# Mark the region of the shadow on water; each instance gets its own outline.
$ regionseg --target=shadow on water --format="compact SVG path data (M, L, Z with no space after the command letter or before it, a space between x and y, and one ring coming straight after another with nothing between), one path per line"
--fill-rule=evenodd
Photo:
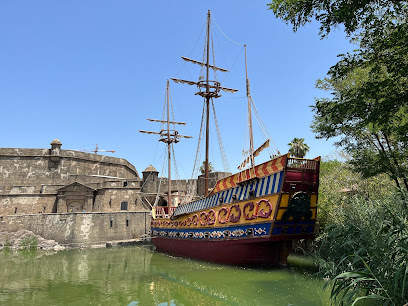
M48 253L40 251L14 252L0 252L1 271L0 276L0 305L133 305L305 305L330 305L327 294L322 291L323 281L315 277L307 270L292 264L286 269L275 269L234 267L207 263L183 258L178 258L155 252L146 247L137 246L124 248L73 250L67 250L56 253Z

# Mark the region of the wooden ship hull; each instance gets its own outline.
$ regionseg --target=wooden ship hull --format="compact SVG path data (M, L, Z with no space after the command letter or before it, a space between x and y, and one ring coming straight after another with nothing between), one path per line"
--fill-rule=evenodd
M277 265L286 264L287 257L294 241L302 239L313 239L316 219L319 181L319 168L320 158L312 159L291 158L288 153L247 170L225 178L218 181L211 193L205 197L180 206L176 208L170 208L171 217L163 208L155 208L151 227L153 242L157 250L178 256L225 264L240 265Z

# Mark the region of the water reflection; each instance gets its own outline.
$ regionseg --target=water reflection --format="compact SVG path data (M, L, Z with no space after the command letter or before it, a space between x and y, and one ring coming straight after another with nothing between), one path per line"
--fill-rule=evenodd
M322 296L322 282L305 273L288 270L265 270L240 268L204 263L186 259L177 258L154 252L145 247L129 247L131 248L74 250L61 251L57 253L31 252L22 253L8 252L0 252L0 305L11 305L41 304L48 305L146 305L313 305L325 305L330 304Z

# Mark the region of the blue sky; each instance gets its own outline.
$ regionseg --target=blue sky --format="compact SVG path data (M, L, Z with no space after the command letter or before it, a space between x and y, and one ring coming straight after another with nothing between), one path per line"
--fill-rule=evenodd
M109 1L103 0L91 1L16 1L0 2L0 100L1 106L0 147L47 148L54 137L60 139L64 149L91 150L98 144L100 149L117 151L108 155L125 158L141 172L151 163L161 172L163 163L162 154L165 146L153 136L141 134L137 130L159 130L159 124L146 121L146 118L161 118L167 78L174 77L197 80L200 71L192 64L184 64L180 56L188 56L198 60L202 58L203 36L198 40L209 8L217 24L229 38L248 47L248 62L252 96L275 144L282 153L288 150L287 144L295 137L304 138L311 149L307 157L326 156L335 150L331 141L316 140L309 127L313 117L309 107L316 97L325 95L314 88L315 80L325 76L329 68L338 61L337 55L354 49L341 30L334 31L327 39L321 40L318 35L318 24L312 23L294 34L291 27L276 19L266 5L269 1ZM220 76L224 86L239 89L235 95L226 93L214 102L227 156L233 170L240 164L245 130L246 107L243 47L228 41L213 24L217 65L231 69L227 76ZM175 146L180 177L189 179L194 161L202 107L202 98L195 95L195 87L170 83L176 120L189 123L179 130L181 134L194 136L192 140L183 140ZM210 152L212 162L217 170L222 170L217 139L213 137ZM255 122L255 146L262 144ZM259 162L266 160L266 155L260 157ZM216 136L214 127L211 133Z

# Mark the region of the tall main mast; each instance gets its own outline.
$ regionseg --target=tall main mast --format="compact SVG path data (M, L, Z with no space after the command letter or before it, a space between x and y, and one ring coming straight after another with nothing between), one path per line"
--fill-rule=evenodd
M168 157L168 207L171 207L172 200L171 197L171 151L170 153L171 145L172 141L170 135L170 130L169 111L169 80L167 80L166 92L167 102L167 138L165 142L167 143Z
M209 52L210 42L209 44L210 38L210 29L211 15L210 10L208 10L207 19L207 51L206 74L206 97L205 95L206 103L206 145L205 168L205 176L204 180L205 184L204 195L208 195L209 183L209 111L210 100L209 67Z
M174 81L178 83L182 83L190 85L196 85L199 90L196 94L201 96L205 99L206 107L206 146L205 169L204 179L205 181L205 189L204 194L207 195L209 187L209 124L210 102L212 98L217 98L222 95L219 94L220 90L227 92L234 93L238 91L238 90L230 88L222 87L218 81L212 80L209 79L210 69L216 70L224 72L228 72L228 70L212 65L210 65L210 55L211 23L211 13L209 9L207 15L206 46L206 61L205 63L188 58L182 57L183 60L188 61L206 68L206 79L201 81L195 82L193 81L171 78Z

